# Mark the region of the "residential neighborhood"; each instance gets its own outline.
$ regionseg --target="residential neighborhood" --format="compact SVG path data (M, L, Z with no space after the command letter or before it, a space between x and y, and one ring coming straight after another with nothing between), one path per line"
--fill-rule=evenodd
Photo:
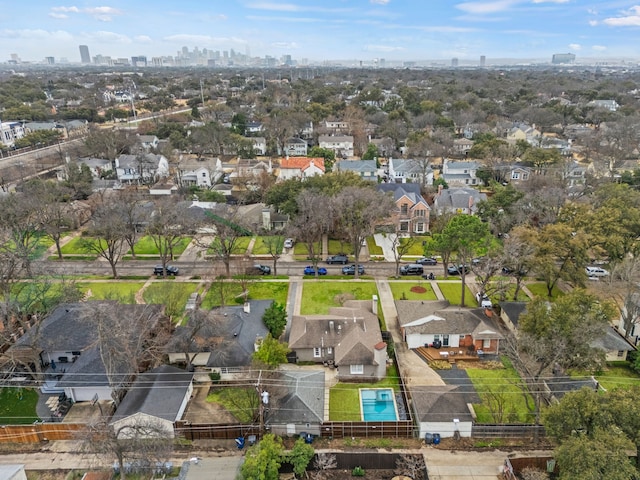
M577 467L570 451L598 451L604 459L636 450L635 415L626 411L640 391L639 326L640 139L635 76L603 71L598 75L518 70L473 72L497 91L488 92L457 70L348 70L323 72L313 79L269 79L270 71L219 72L191 85L189 75L176 73L167 86L159 75L150 71L127 102L102 93L121 90L126 74L67 71L65 85L20 110L6 85L19 86L12 72L0 70L1 151L0 238L1 347L0 444L43 448L53 442L78 442L84 453L120 476L163 474L168 478L190 478L204 453L237 456L239 478L250 478L251 457L272 448L289 452L311 448L305 469L321 479L353 474L369 452L381 457L379 467L367 466L366 478L459 478L440 473L433 452L502 452L491 479L549 465L554 478ZM100 99L91 114L69 100L74 97ZM278 457L283 479L295 466L290 452ZM24 75L22 83L40 89L37 75ZM594 425L574 412L589 405Z

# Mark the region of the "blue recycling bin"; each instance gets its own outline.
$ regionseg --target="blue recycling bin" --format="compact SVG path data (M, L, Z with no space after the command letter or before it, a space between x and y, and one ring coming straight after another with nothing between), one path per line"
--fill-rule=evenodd
M240 450L244 448L245 442L245 441L244 437L237 437L235 440L237 448Z
M436 445L440 444L441 438L440 434L438 433L434 433L433 436L433 444Z

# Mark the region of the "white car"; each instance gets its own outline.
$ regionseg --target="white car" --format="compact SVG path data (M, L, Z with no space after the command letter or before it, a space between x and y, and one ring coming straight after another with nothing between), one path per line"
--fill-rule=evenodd
M586 274L590 277L604 277L609 276L609 272L603 268L591 266L587 266L589 267L585 267Z
M286 240L285 238L284 245L283 243L284 248L293 248L294 242L295 241L291 238L287 238Z

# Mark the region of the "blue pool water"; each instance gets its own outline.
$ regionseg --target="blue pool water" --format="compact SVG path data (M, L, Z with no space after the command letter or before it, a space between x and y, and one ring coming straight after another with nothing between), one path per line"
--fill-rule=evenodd
M398 417L397 412L393 389L360 389L360 394L362 417L364 421L397 421Z

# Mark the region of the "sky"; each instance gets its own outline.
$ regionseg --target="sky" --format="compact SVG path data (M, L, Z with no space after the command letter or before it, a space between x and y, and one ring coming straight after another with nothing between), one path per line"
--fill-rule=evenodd
M550 59L553 53L575 53L577 58L620 59L640 58L640 0L489 0L485 1L427 0L143 0L84 0L68 3L55 0L0 0L0 62L7 61L14 52L24 61L41 61L45 57L66 58L71 62L80 62L78 44L88 45L92 57L98 54L116 57L175 55L182 47L217 50L231 50L260 57L290 55L299 61L344 60L441 60L478 61L481 55L486 56L488 65L492 59Z

